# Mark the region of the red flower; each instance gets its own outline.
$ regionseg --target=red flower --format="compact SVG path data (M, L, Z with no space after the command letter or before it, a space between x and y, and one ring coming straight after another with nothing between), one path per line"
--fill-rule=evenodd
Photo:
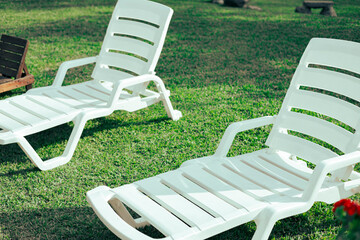
M334 204L333 211L334 213L338 207L345 206L345 209L347 205L348 207L350 203L351 205L351 200L349 199L342 199L340 200Z
M345 208L345 210L348 214L350 216L354 215L357 211L357 204L354 202L352 202L349 206Z

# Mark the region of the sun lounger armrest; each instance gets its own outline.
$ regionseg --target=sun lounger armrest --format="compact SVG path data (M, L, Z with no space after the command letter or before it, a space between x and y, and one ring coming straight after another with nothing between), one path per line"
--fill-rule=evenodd
M119 216L116 213L111 207L108 202L112 198L113 194L109 187L104 186L100 186L88 192L87 193L87 200L90 204L97 215L108 228L115 234L122 239L138 239L151 240L153 239L140 232L136 229L127 223Z
M153 81L156 85L159 90L161 90L162 93L166 93L166 89L164 84L162 80L157 76L153 74L146 74L138 76L120 80L115 83L114 86L110 99L108 103L108 107L114 108L115 105L120 96L121 93L123 89L128 87L131 86L141 83Z
M62 63L59 68L52 86L61 86L68 70L68 69L85 65L90 64L95 62L97 58L97 56L92 56L94 57L90 57L79 59L67 61Z
M303 199L307 201L314 201L324 181L327 174L343 168L348 167L360 162L360 150L358 150L353 152L345 154L344 155L328 159L321 161L316 167L305 190L303 195Z
M219 157L226 157L236 135L240 132L267 125L273 124L276 116L264 116L266 117L262 117L254 119L233 123L229 125L225 132L215 153L214 156Z

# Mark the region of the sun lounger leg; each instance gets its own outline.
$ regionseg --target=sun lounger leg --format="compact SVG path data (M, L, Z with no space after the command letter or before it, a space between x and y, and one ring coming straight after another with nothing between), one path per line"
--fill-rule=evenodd
M20 147L35 165L41 170L49 170L59 166L65 164L70 161L74 152L81 135L86 122L85 118L77 118L79 119L74 121L74 127L71 134L68 142L63 154L61 156L57 157L47 160L42 160L33 148L25 138L26 137L20 136L18 138L18 142L17 142Z
M169 98L169 94L168 94L166 89L162 81L159 77L158 81L155 82L157 88L159 92L162 96L163 100L162 101L166 111L168 117L175 121L179 120L182 116L182 113L178 110L174 110L170 100Z
M252 240L268 240L268 239L273 228L277 220L277 219L272 216L266 218L265 217L260 220L256 221L255 221L257 226L256 230L252 238Z

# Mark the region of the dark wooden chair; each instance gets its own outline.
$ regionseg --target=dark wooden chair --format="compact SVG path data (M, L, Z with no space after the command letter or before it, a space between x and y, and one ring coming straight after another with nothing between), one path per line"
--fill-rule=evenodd
M30 41L20 38L6 35L2 34L0 41L0 93L24 86L28 90L32 88L32 84L34 81L34 76L29 73L25 63L25 59L28 48L29 42Z

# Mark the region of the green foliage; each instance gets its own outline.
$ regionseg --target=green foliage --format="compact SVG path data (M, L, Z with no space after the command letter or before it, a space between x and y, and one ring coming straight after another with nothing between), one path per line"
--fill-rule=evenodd
M301 0L252 0L251 4L261 7L263 11L233 8L212 4L207 0L158 0L175 10L161 57L156 70L172 93L171 99L175 108L183 112L184 117L176 122L168 120L161 104L134 113L116 112L107 117L93 120L88 122L72 159L68 164L50 171L42 172L36 169L19 147L13 144L0 147L0 239L117 239L100 221L85 201L85 192L100 185L115 187L176 168L189 159L213 154L226 127L233 122L277 113L301 55L310 39L314 37L336 38L360 42L360 0L337 0L335 7L338 18L320 16L316 10L312 16L294 13L295 7L301 5ZM50 85L60 64L67 60L96 55L99 51L116 0L69 0L47 1L43 0L13 1L0 1L0 32L25 38L31 40L26 62L30 71L36 77L35 88ZM318 202L309 212L277 222L271 237L275 239L334 239L340 224L335 221L329 205ZM71 130L72 124L64 125L27 137L41 157L50 158L61 154ZM253 151L262 147L270 128L264 128L246 132L238 137L229 155ZM216 236L211 239L250 239L255 229L255 223L249 223ZM69 71L65 85L89 80L93 66L88 66ZM0 95L1 100L22 93L22 88Z

